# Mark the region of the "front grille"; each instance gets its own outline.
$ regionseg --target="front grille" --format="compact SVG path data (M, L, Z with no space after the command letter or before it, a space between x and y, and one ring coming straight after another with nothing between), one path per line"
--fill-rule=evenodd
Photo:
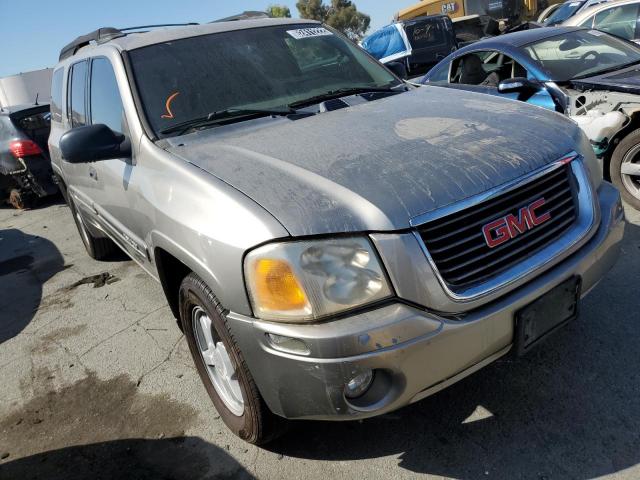
M419 233L443 280L452 287L459 288L485 281L505 270L553 242L574 223L577 217L577 208L573 193L571 169L570 165L565 165L532 181L493 198L425 224L417 228ZM544 198L546 203L540 209L539 214L550 213L551 219L493 248L487 245L482 231L483 225L510 214L517 216L521 208L529 205L540 198Z

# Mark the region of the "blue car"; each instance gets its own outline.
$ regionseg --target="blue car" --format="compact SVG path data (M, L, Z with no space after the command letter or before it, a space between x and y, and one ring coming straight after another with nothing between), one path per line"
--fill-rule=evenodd
M580 125L603 164L603 174L621 189L625 201L640 210L640 47L633 43L600 31L571 27L555 27L526 30L482 40L454 52L430 70L420 83L472 91L522 101L567 115Z

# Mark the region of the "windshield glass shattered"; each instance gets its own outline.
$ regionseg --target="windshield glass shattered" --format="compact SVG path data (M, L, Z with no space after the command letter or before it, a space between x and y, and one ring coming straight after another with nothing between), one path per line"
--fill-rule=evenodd
M640 61L640 48L631 43L596 30L578 30L549 38L526 46L523 49L530 57L542 65L551 75L551 80L558 81L566 81L577 78L617 69Z
M352 43L332 31L317 24L302 24L248 29L198 36L143 47L130 52L131 63L142 103L150 125L157 136L182 130L176 127L197 119L211 117L212 112L225 112L225 119L234 119L228 112L238 112L238 117L248 118L246 111L286 111L288 105L301 103L329 92L344 91L354 88L390 88L400 84L399 80Z

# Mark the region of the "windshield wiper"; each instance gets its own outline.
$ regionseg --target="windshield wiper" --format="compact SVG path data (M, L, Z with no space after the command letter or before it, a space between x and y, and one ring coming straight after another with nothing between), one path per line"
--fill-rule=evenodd
M399 84L392 87L369 87L365 86L349 87L331 90L322 94L313 96L308 98L291 103L287 106L295 108L307 105L311 105L315 103L319 103L323 101L344 96L368 93L385 92L389 92L393 93L400 92L394 88L402 84Z
M247 117L270 116L284 116L296 113L296 110L287 106L287 107L268 109L251 109L233 108L212 112L205 116L192 119L171 126L160 131L161 134L165 134L179 132L179 134L183 134L188 131L195 128L216 125L227 122L239 121Z

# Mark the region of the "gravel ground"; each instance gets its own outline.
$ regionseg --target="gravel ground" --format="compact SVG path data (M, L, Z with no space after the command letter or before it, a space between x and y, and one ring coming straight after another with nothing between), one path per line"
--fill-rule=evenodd
M637 283L640 270L640 215L630 210L622 260L583 302L581 317L524 359L499 361L439 394L392 414L358 423L297 422L286 437L265 449L249 446L228 433L212 406L193 367L186 344L166 304L160 287L132 262L120 257L108 262L94 262L85 253L67 207L56 202L24 213L0 207L0 479L115 479L306 478L413 478L419 474L468 479L640 478L640 296Z

